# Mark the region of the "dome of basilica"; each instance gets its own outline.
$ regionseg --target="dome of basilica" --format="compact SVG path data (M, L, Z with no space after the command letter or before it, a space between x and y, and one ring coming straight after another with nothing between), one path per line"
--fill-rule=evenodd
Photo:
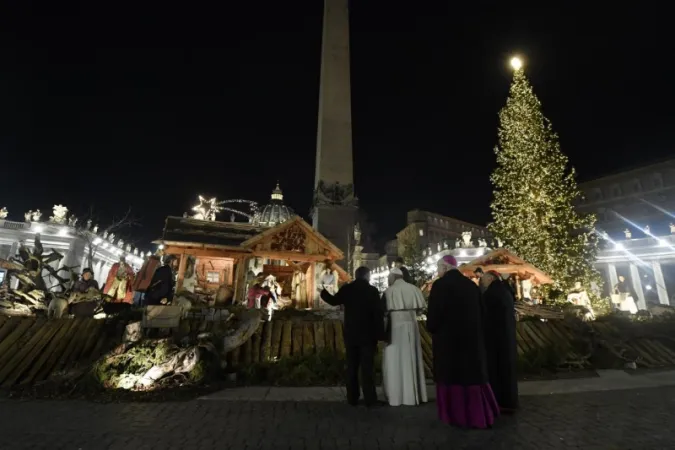
M277 184L271 195L271 202L261 207L256 213L254 217L254 225L265 227L273 227L288 220L295 215L292 209L283 204L283 194L277 182Z

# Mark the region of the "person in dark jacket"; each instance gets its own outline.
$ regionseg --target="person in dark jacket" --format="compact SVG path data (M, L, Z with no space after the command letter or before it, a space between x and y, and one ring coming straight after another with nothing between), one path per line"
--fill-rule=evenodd
M457 262L453 256L447 255L438 262L439 278L433 283L428 301L427 328L432 335L433 367L437 391L437 405L439 417L443 422L466 428L486 428L491 426L500 412L488 380L486 353L484 344L482 308L479 287L457 269Z
M163 304L162 300L166 300L166 304L170 304L173 298L175 284L174 273L174 268L176 261L176 257L173 255L169 255L164 258L164 264L156 270L153 276L144 298L144 305L158 305Z
M349 404L356 406L360 397L359 378L359 368L361 376L363 395L366 406L371 407L377 405L377 399L374 378L374 360L378 340L382 340L384 336L384 319L378 290L369 283L370 271L367 267L359 267L355 273L355 280L341 288L335 295L331 295L326 289L322 290L321 297L324 301L333 306L344 305L344 339L347 361L347 395Z
M494 271L489 271L481 278L480 287L482 294L485 316L484 324L485 328L485 342L487 358L487 367L490 384L498 404L504 413L512 413L518 408L517 359L516 326L513 295L499 273Z
M85 268L82 273L81 279L77 281L73 287L73 292L80 293L86 293L89 289L94 288L95 290L99 290L99 286L97 282L93 277L93 272L91 268Z
M415 284L415 282L410 273L408 269L405 265L404 261L402 257L398 257L395 261L394 266L400 270L403 274L403 280L408 283Z

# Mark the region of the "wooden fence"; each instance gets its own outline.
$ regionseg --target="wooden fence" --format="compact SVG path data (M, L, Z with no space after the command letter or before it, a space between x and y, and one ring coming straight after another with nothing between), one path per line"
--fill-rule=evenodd
M43 318L8 317L0 316L0 387L7 388L17 385L27 385L43 381L55 373L71 370L90 363L102 354L111 338L105 321L90 319L61 319L48 321Z
M7 388L16 385L27 385L43 381L56 374L89 365L121 338L121 329L119 324L93 319L70 319L46 320L42 318L0 317L0 387ZM248 341L227 355L227 361L236 367L256 363L325 352L344 356L343 327L341 320L308 320L286 319L263 323ZM601 341L606 347L614 345L614 351L636 361L638 367L662 367L675 366L675 339L645 336L638 332L636 337L626 338L623 332L610 323L597 321L591 325L597 341ZM575 343L588 337L562 320L539 321L530 320L517 323L517 347L519 357L524 359L551 349L565 351L570 362L582 360L579 347ZM422 323L420 329L425 370L430 376L432 364L431 337ZM192 319L181 322L182 331L207 332L215 323Z
M311 355L320 352L328 352L344 356L343 331L342 322L338 320L313 321L275 320L262 324L250 340L227 356L228 363L238 366L290 357ZM571 326L563 320L552 320L545 322L537 320L517 322L516 334L519 359L533 363L546 352L554 353L561 352L560 362L570 361L582 366L590 364L583 344L589 340L589 329L582 335L579 329ZM641 337L623 339L619 330L609 323L594 322L590 325L596 341L606 346L612 346L615 353L625 355L627 361L635 361L638 367L645 367L649 368L675 366L675 338L671 341L657 338ZM421 322L420 327L424 364L428 376L431 372L432 362L431 336ZM617 360L617 365L622 365L624 360Z

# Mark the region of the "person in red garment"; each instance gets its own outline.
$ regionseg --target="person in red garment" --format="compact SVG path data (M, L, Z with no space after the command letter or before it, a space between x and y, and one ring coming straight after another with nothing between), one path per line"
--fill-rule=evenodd
M103 292L111 298L111 302L116 303L127 303L131 304L133 300L133 291L132 287L134 279L134 272L132 268L125 260L125 255L121 255L119 262L113 264L108 274L107 280Z
M260 309L260 301L261 297L265 294L265 292L259 283L255 283L247 292L247 308L251 309L256 308Z
M492 426L500 411L488 379L487 363L483 329L483 317L480 292L478 286L457 269L457 261L453 256L447 255L438 262L439 278L433 283L428 301L427 328L432 335L434 379L436 383L438 416L443 422L465 428L487 428Z

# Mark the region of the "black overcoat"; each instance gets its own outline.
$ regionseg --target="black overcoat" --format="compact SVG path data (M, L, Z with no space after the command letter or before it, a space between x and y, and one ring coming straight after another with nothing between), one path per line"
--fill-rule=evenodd
M485 340L489 381L499 406L508 409L516 409L518 404L516 322L514 308L514 299L508 287L500 280L494 280L483 294L483 302L485 310Z
M467 386L484 384L488 381L484 340L480 292L476 284L453 268L433 283L428 301L427 328L432 335L434 379L438 384Z
M358 279L341 287L336 295L332 295L324 289L321 293L321 298L332 306L344 305L344 329L343 336L346 345L360 346L365 345L375 345L378 340L384 339L384 321L379 292L374 286L370 285L368 281Z
M170 266L166 265L163 265L155 271L143 301L147 305L159 305L162 299L166 298L170 302L172 301L173 297L175 282L173 272Z

